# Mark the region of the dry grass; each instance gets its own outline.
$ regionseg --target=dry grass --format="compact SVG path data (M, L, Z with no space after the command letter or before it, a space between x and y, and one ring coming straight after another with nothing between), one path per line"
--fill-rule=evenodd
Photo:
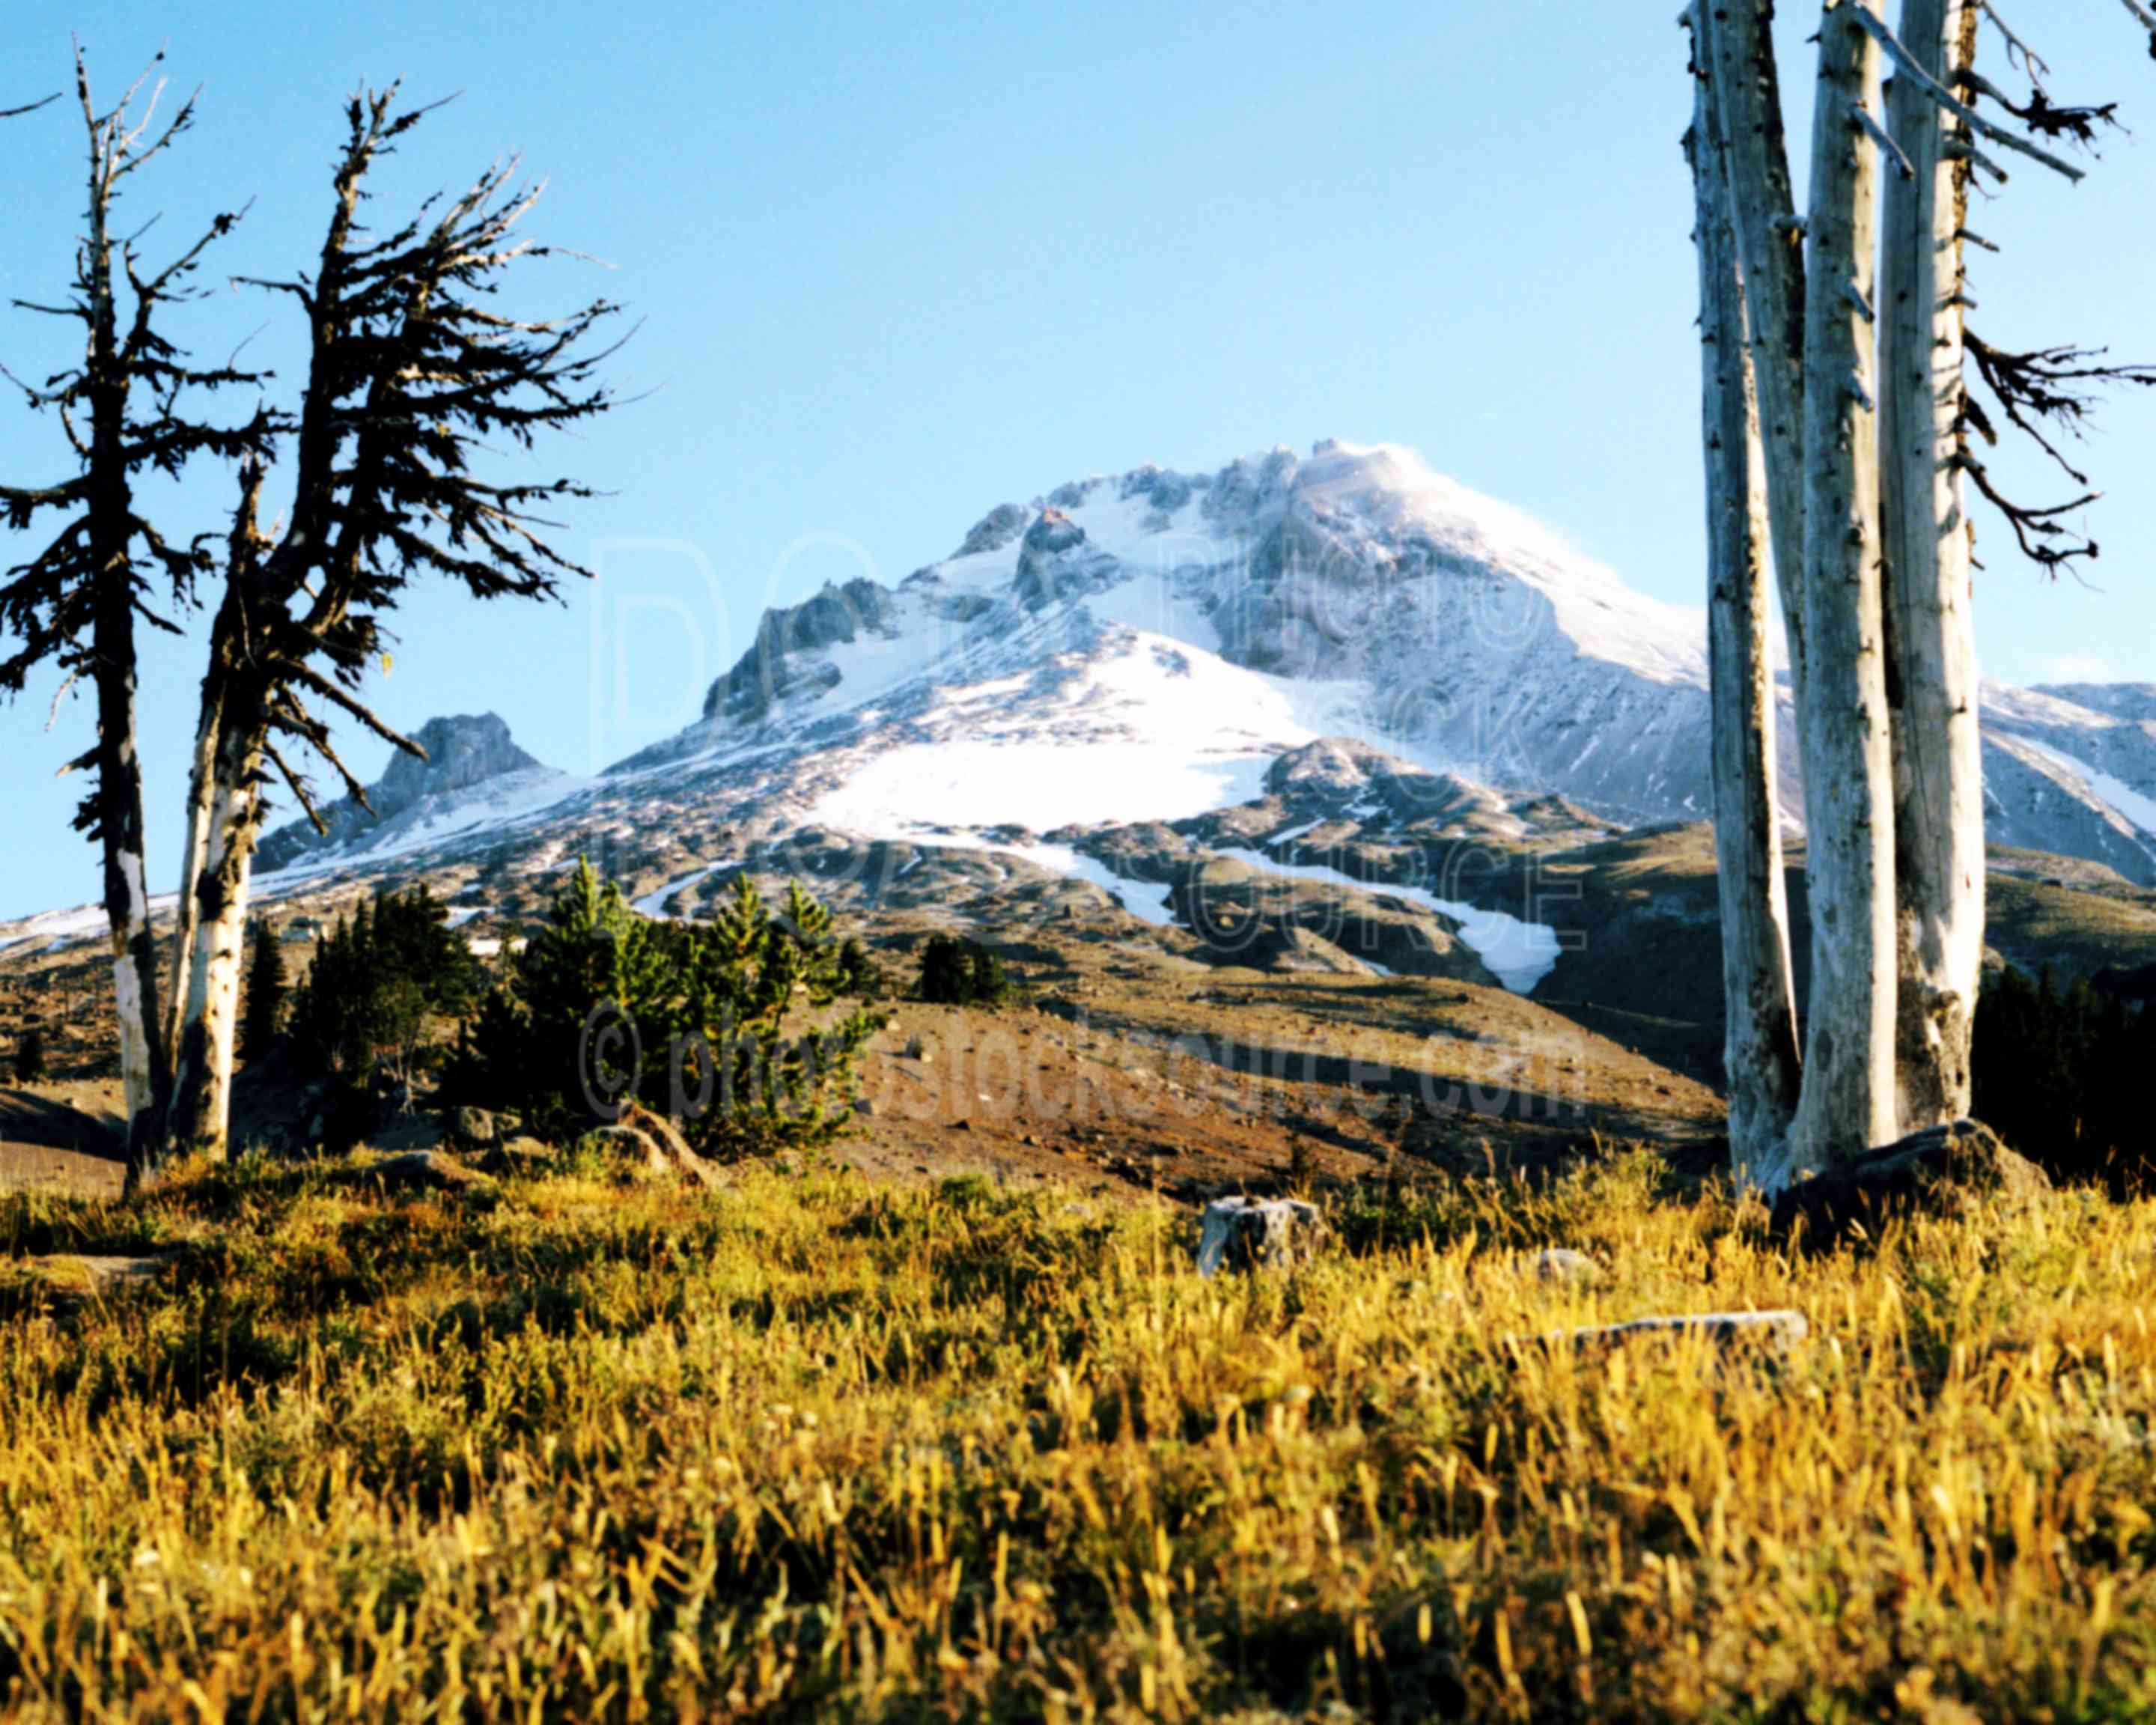
M613 1185L576 1162L485 1199L383 1204L326 1172L204 1172L132 1213L22 1198L0 1208L0 1237L18 1252L182 1248L172 1278L54 1323L27 1276L0 1287L0 1671L13 1712L28 1718L1425 1718L2111 1719L2156 1708L2156 1589L2150 1579L2156 1360L2144 1304L2156 1260L2156 1209L2063 1194L2035 1214L1922 1224L1867 1255L1789 1261L1725 1199L1673 1195L1633 1156L1534 1194L1466 1188L1341 1210L1341 1247L1293 1278L1203 1284L1188 1271L1188 1217L970 1183L898 1193L837 1175L757 1175L716 1196ZM1785 1304L1810 1315L1815 1339L1782 1363L1664 1343L1584 1357L1505 1339L1640 1312ZM1546 1242L1589 1249L1613 1267L1594 1291L1543 1286L1515 1255Z

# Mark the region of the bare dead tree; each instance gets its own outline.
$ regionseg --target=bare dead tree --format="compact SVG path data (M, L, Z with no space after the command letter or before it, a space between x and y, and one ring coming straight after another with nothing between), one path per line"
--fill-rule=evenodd
M1733 1168L1748 1181L1767 1178L1786 1147L1802 1083L1779 795L1775 690L1769 647L1770 526L1766 459L1738 240L1729 214L1727 146L1705 68L1713 54L1712 13L1700 3L1691 11L1696 111L1685 141L1696 190L1696 242L1700 270L1703 443L1707 465L1708 620L1712 693L1711 777L1722 925L1729 1137Z
M500 483L480 477L493 442L530 449L544 435L597 417L614 404L599 371L615 348L592 339L619 308L599 299L555 319L521 320L495 308L495 298L512 267L555 254L519 234L541 188L516 182L515 162L496 165L456 198L432 200L406 223L377 239L358 219L367 172L429 110L397 107L394 87L352 99L324 249L311 275L256 285L297 302L311 329L310 372L291 431L295 491L285 531L272 537L259 526L259 468L244 468L203 696L183 867L180 964L186 993L171 1027L176 1076L167 1142L221 1154L228 1130L230 1076L249 870L271 773L319 825L312 789L280 745L287 742L319 757L362 801L364 789L333 748L327 715L337 713L409 753L423 752L367 706L360 691L387 639L385 620L414 578L446 578L479 599L555 598L562 579L586 572L553 543L552 505L592 495L578 480Z
M1776 562L1788 602L1791 542L1802 548L1791 644L1806 793L1815 939L1803 1096L1780 1176L1787 1178L1967 1108L1969 1038L1984 936L1983 805L1966 487L1999 506L2025 553L2052 572L2096 552L2062 520L2094 495L2064 449L2105 385L2156 383L2156 372L2080 347L2003 351L1968 332L1964 248L1991 249L1966 223L1971 191L2007 180L2000 157L2020 157L2076 181L2085 171L2051 146L2087 152L2117 121L2114 105L2062 104L2045 87L2049 68L1985 0L1903 0L1901 30L1888 27L1878 0L1823 0L1810 213L1795 219L1782 151L1770 0L1722 0L1699 11L1713 113L1722 120L1729 223L1741 255L1743 307L1765 424L1765 464ZM2024 506L2009 496L1970 449L1996 441L2002 425L2030 438L2079 488L2062 503ZM2018 99L1977 73L1972 61L1985 16L2005 42L2008 68L2031 86ZM1743 502L1744 474L1709 449L1710 520ZM1801 412L1803 496L1794 495L1787 424L1792 400ZM1880 67L1892 74L1884 120L1876 107ZM1792 332L1802 324L1804 369L1794 376ZM2126 0L2136 20L2156 33L2156 13ZM1712 315L1715 287L1702 273L1702 311ZM1801 270L1789 266L1799 236L1807 252Z
M1804 1082L1784 1176L1815 1169L1894 1136L1893 1068L1895 985L1891 752L1883 663L1876 315L1881 141L1877 0L1840 0L1824 13L1820 35L1806 248L1804 616L1808 665L1797 716L1807 784L1809 896L1813 931Z
M1964 358L1963 241L1971 172L1967 121L1938 100L1938 91L1969 87L1980 13L1975 0L1903 0L1896 44L1923 76L1897 75L1888 86L1887 129L1906 171L1890 177L1885 196L1880 311L1881 447L1887 685L1892 727L1897 982L1896 1064L1897 1124L1904 1134L1966 1117L1972 1096L1971 1039L1982 965L1986 893L1979 679L1973 610L1972 541L1957 454Z
M64 770L91 774L74 825L100 847L119 1024L131 1172L139 1168L153 1141L169 1078L157 1022L158 974L144 876L142 791L136 720L138 623L177 633L159 603L188 603L209 560L198 547L171 544L136 507L133 481L146 469L176 475L195 458L243 459L268 446L275 420L262 408L236 426L194 417L203 393L264 381L233 366L197 366L162 333L165 314L198 293L192 279L205 253L244 213L225 213L161 270L145 265L134 239L116 233L115 211L127 182L190 130L196 110L192 95L158 126L163 84L156 64L109 109L95 105L85 57L77 49L74 85L88 140L86 208L69 295L57 304L17 300L18 308L80 323L85 337L82 360L42 382L18 383L31 408L55 419L69 449L74 472L50 485L0 489L9 525L21 530L54 516L60 523L40 551L0 584L0 624L18 644L0 664L0 693L19 694L33 672L51 666L63 676L63 691L86 682L95 696L97 740Z

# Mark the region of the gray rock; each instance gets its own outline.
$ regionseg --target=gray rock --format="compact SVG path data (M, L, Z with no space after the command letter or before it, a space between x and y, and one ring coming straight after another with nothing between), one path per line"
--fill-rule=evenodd
M2051 1189L2043 1170L2005 1146L1987 1127L1965 1121L1919 1133L1784 1189L1774 1200L1770 1226L1779 1238L1797 1235L1816 1245L1831 1245L1860 1230L1873 1234L1891 1216L1916 1212L1947 1214L1974 1199L1994 1197L2024 1202Z
M1240 1197L1215 1200L1204 1210L1196 1260L1200 1275L1209 1277L1223 1268L1247 1272L1263 1267L1287 1265L1313 1255L1325 1233L1322 1216L1313 1204L1296 1199L1264 1199Z
M686 1178L708 1189L718 1184L718 1170L693 1148L670 1120L639 1106L630 1104L615 1123L603 1127L591 1135L594 1140L626 1152L639 1162L645 1173L659 1178Z
M1585 1254L1568 1248L1550 1248L1534 1254L1525 1261L1537 1278L1544 1283L1584 1286L1599 1282L1604 1278L1601 1268Z
M1803 1314L1789 1308L1768 1311L1648 1316L1617 1324L1583 1327L1542 1337L1545 1343L1589 1347L1619 1343L1636 1338L1681 1339L1701 1335L1719 1346L1750 1343L1777 1353L1792 1348L1809 1336L1809 1324Z
M90 1311L103 1306L110 1297L154 1285L177 1262L177 1253L168 1250L135 1255L74 1254L35 1257L13 1260L28 1279L48 1291L52 1317L64 1327L73 1328Z
M489 1149L480 1165L484 1172L495 1175L520 1175L539 1172L553 1159L552 1147L538 1138L520 1134L508 1136Z
M497 1121L489 1111L473 1107L458 1107L452 1111L448 1122L450 1139L459 1147L482 1147L493 1145L499 1136Z

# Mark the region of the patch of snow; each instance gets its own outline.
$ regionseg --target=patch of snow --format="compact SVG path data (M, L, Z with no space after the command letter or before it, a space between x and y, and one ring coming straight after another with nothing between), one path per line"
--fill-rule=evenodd
M1003 847L1011 854L1055 873L1088 882L1109 893L1132 915L1155 927L1173 927L1176 920L1170 906L1173 888L1165 884L1143 881L1116 875L1099 861L1066 846L1038 842L1030 845Z
M2130 824L2147 834L2156 836L2156 798L2137 790L2118 778L2081 760L2051 747L2030 740L2030 747L2052 763L2080 776L2090 792Z
M105 933L109 926L108 915L101 902L42 912L12 922L0 922L0 952L36 939L48 942L44 950L50 952L73 942ZM171 910L177 903L176 895L166 894L149 900L148 907L151 916Z
M1217 854L1262 871L1342 887L1373 897L1394 897L1447 916L1460 924L1460 937L1509 991L1528 995L1555 966L1561 951L1557 931L1550 926L1527 922L1505 912L1486 910L1465 902L1441 899L1423 889L1370 880L1358 880L1338 870L1317 865L1291 864L1250 849L1224 849Z
M675 895L716 874L738 869L743 865L737 861L723 860L702 866L684 875L668 881L654 891L634 901L631 907L639 914L654 918L674 918L675 915L666 907Z

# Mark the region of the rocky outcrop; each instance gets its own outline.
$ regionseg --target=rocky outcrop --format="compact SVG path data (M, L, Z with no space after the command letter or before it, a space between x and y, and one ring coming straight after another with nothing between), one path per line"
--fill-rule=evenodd
M968 557L998 550L1013 542L1024 529L1029 518L1029 511L1020 505L1007 502L996 506L969 531L953 556Z
M515 743L507 723L493 713L431 718L413 737L425 752L423 759L397 750L381 778L367 789L371 810L348 795L321 809L326 835L301 819L272 830L260 841L254 865L258 875L270 874L307 858L381 846L387 841L436 825L454 825L444 818L459 808L487 809L543 801L549 786L569 787L568 777L543 765Z
M1861 1231L1874 1238L1887 1219L1914 1212L1947 1213L1985 1199L2023 1203L2050 1189L2051 1181L2040 1168L2006 1147L1988 1127L1965 1121L1927 1131L1786 1189L1774 1199L1770 1227L1779 1237L1798 1237L1815 1246L1830 1245Z
M1018 603L1029 612L1039 612L1057 604L1104 590L1118 580L1122 567L1116 558L1091 547L1083 529L1057 507L1045 507L1023 539L1012 588Z
M749 721L762 716L779 700L804 690L817 691L837 685L841 677L836 667L816 655L821 649L855 642L869 634L888 636L892 632L898 608L893 591L865 577L840 584L829 584L800 605L768 609L760 621L755 643L736 665L710 688L703 707L706 721L721 716Z

